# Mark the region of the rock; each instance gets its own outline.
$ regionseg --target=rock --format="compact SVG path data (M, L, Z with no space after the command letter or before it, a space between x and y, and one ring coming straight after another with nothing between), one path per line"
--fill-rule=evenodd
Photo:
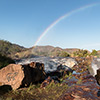
M39 69L43 71L44 71L44 64L43 63L35 62L31 62L30 65L30 67Z
M68 67L66 68L67 67L63 65L59 65L57 68L57 70L55 71L50 72L46 73L46 76L49 77L49 75L52 79L57 80L59 81L57 82L60 82L59 79L60 78L66 75L67 74L68 76L70 72L71 73L74 71L72 69Z
M50 76L45 80L43 81L40 87L43 88L50 84L50 83L54 81Z
M0 70L0 83L3 83L0 85L11 85L13 89L15 89L19 88L22 83L22 81L24 78L24 72L21 65L11 64L5 67Z
M32 82L35 83L33 82L38 82L45 79L46 74L44 70L44 64L42 63L36 62L32 62L32 64L31 62L29 66L31 67L30 71L32 78ZM34 78L34 79L33 80L33 78Z
M57 67L57 71L61 73L62 77L63 76L67 74L70 75L68 74L73 72L73 70L71 68L64 65L60 65Z
M65 93L62 94L62 96L60 96L58 100L100 100L100 96L99 93L100 95L99 91L100 87L98 86L94 77L92 75L91 77L87 75L87 78L83 79L81 84L77 84L73 83L75 85L73 85L68 89L67 89Z
M97 70L97 75L95 75L96 79L98 84L100 85L100 69Z
M52 71L54 72L50 72L46 73L47 78L48 77L51 76L49 77L54 77L55 76L56 78L56 75L59 79L63 74L61 72L57 71Z
M50 76L44 80L41 85L40 88L44 88L45 90L45 87L49 85L50 83L54 83L55 84L60 82L61 81L57 78L59 77L50 77Z
M11 64L5 67L0 70L0 86L5 85L11 85L12 89L18 89L18 88L30 85L30 83L33 83L38 82L45 79L45 73L43 69L44 69L44 65L41 63L37 63L33 62L33 63L25 65Z
M75 67L72 75L70 79L70 77L66 78L65 83L65 84L69 86L71 88L66 89L66 93L65 91L58 99L59 100L100 100L100 86L98 85L96 80L95 77L92 76L89 72L87 68L86 64L84 64L85 62L84 60L84 62L81 66L80 64L76 66L73 67ZM96 78L98 79L98 83L100 84L100 68L97 72L97 74Z
M62 65L69 66L67 67L71 68L76 65L77 65L77 61L76 63L75 59L68 57L69 58L65 58L61 59L61 62L63 62Z

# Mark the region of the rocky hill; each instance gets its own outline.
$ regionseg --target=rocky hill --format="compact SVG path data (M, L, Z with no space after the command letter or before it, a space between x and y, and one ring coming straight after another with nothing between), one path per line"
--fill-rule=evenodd
M67 52L69 53L72 53L78 51L80 49L76 48L67 48L63 50Z
M35 55L39 56L43 56L56 57L54 56L58 57L56 56L60 57L58 56L63 57L64 57L68 56L72 53L79 50L80 49L74 48L68 49L70 48L66 49L63 49L59 47L47 46L36 46L31 48L30 48L27 50L23 52L17 53L16 54L17 57L20 58L26 58L33 57Z
M90 55L96 56L100 56L100 51L93 50L91 54L91 52L87 50L83 50L76 48L69 48L63 49L59 47L54 47L49 45L45 46L37 46L29 48L27 48L20 46L16 44L13 44L7 41L1 40L0 41L0 54L5 56L10 57L13 59L17 59L28 58L33 58L35 56L41 56L56 57L67 57L69 56L74 57L72 56L77 57L77 56L80 57L86 57L87 55L91 56Z
M58 52L63 51L64 51L68 53L72 53L79 50L78 48L69 48L63 49L59 47L55 47L51 46L47 45L49 46L39 46L33 47L33 51L35 52L39 51L37 52L49 52L47 51L52 52L60 51Z
M62 57L69 56L69 54L79 50L79 49L74 48L68 49L70 48L66 49L63 49L59 47L55 47L51 46L47 45L49 46L37 46L29 48L26 48L22 46L15 44L8 42L10 41L0 40L0 53L1 55L9 57L13 59L28 58L35 56L33 55L40 56L51 56L49 57L56 56L61 56Z

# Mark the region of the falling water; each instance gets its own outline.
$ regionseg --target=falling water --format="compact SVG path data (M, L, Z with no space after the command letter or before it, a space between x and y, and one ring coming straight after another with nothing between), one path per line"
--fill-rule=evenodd
M72 58L68 57L65 58L59 57L52 58L48 57L33 57L35 58L23 59L15 63L18 64L23 64L21 65L27 64L31 62L37 62L44 63L45 67L44 65L45 69L45 72L51 72L57 70L57 67L61 65L64 65L62 66L66 69L71 68L76 64L78 63Z
M97 73L97 71L100 67L100 58L94 58L92 62L92 67L93 71L92 74L94 77Z

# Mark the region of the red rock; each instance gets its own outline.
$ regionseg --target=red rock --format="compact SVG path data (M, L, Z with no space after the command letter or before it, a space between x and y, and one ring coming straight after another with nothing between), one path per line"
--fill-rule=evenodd
M50 84L50 83L54 81L51 77L48 77L47 79L43 81L40 87L43 88Z
M79 71L82 70L82 69L81 69L79 68L83 68L84 69L83 70L83 71L77 74L77 73L72 75L72 78L70 80L66 79L66 83L69 84L71 84L67 86L71 86L70 88L66 90L66 92L62 94L63 95L59 97L58 100L100 100L100 87L97 83L95 77L94 77L88 73L88 70L86 69L82 67L79 67L78 68L77 66L76 70L78 69ZM75 80L72 80L73 78L74 77L79 80L81 80L81 83L79 84L77 84L77 81L75 84ZM100 75L99 77L100 73L99 74L100 69L98 72L99 73L96 78L99 80L100 80Z
M14 89L19 89L17 88L22 87L30 85L30 83L33 83L38 82L45 79L45 73L43 69L44 69L43 66L44 68L43 64L39 63L35 63L35 62L30 64L24 65L11 64L5 67L0 70L0 86L5 85L12 85L10 86ZM34 67L33 65L34 64Z
M60 97L59 100L72 100L72 96L74 98L74 100L100 100L100 97L97 96L98 89L95 88L95 87L93 87L95 85L91 84L92 85L92 87L89 87L89 86L84 86L84 85L79 86L79 85L76 85L68 90L66 91L66 93L63 94L63 95ZM69 98L69 96L71 97L70 99L67 99L67 98ZM92 89L95 88L95 90ZM66 95L66 94L69 94L69 95ZM66 98L66 99L63 99ZM71 96L70 95L71 95Z
M0 83L2 83L2 85L11 85L13 89L15 89L19 88L22 83L22 81L24 78L24 71L22 70L22 66L21 65L12 64L8 65L8 66L1 69L0 72Z

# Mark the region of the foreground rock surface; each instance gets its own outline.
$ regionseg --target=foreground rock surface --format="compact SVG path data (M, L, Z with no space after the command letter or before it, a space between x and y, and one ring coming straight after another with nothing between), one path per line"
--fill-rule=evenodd
M76 85L66 91L59 99L60 100L100 100L100 96L99 98L100 95L99 90L99 86L93 81L94 82L89 81L91 82L88 81L86 82L84 82L84 83L80 85Z
M100 100L100 86L96 83L100 80L95 80L100 78L100 71L97 72L97 76L99 77L95 78L92 74L91 76L89 69L91 68L91 63L92 59L90 58L75 58L77 62L77 64L73 66L72 71L71 73L71 70L69 74L67 74L68 70L61 64L61 65L57 67L57 70L49 73L46 73L46 78L38 88L35 88L38 86L34 86L34 85L28 88L23 88L16 90L16 94L12 92L5 94L4 95L5 100L6 100L7 96L11 98L12 96L12 100L46 100L44 99L49 100ZM43 67L40 67L44 65L41 65L39 68L38 64L37 62L37 64L33 62L33 63L26 65L23 66L24 68L28 68L24 66L29 66L30 69L34 68L37 69L42 69L43 71ZM67 72L63 73L61 72L66 71L67 71ZM61 77L62 73L64 75ZM30 73L32 72L30 71L29 71ZM27 69L26 72L27 74ZM36 67L37 65L38 67Z
M19 89L17 88L22 87L30 85L30 83L34 83L45 79L44 64L40 63L31 62L33 63L25 65L11 64L5 67L0 70L0 86L5 85L11 85L12 89Z
M21 86L22 81L24 78L24 71L22 70L22 66L21 65L11 64L6 67L0 70L0 82L1 84L0 85L11 85L13 89L15 89L19 88L20 84Z
M86 61L85 59L83 63L83 60L80 59L80 62L78 66L74 66L74 71L72 75L72 78L70 78L66 79L65 85L66 84L71 87L65 91L67 92L65 92L60 96L58 100L100 100L100 86L98 85L96 80L95 77L94 77L91 75L90 74L89 70L88 70L86 65L87 65Z

